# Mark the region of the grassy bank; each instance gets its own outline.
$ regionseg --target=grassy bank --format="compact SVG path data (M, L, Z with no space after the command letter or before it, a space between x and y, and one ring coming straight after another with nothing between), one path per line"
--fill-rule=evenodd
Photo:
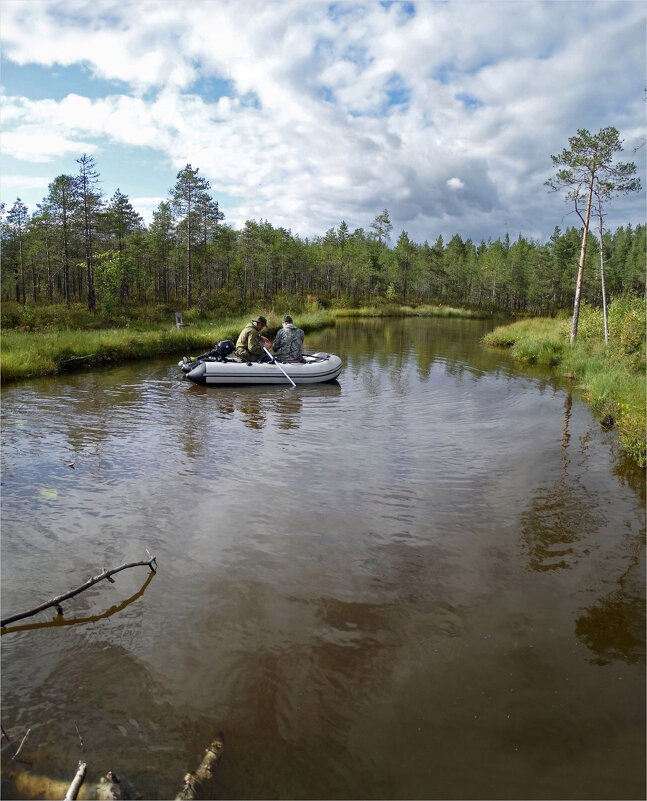
M617 426L620 445L624 453L644 468L647 461L645 432L646 412L645 361L645 306L641 298L621 298L609 306L609 345L605 346L602 312L585 306L581 312L576 343L571 347L569 340L571 320L540 319L526 320L498 328L488 334L484 340L488 345L510 347L513 355L518 361L555 367L582 392L604 427Z
M201 315L197 308L183 314L183 320L190 325L179 330L175 327L173 309L159 305L131 309L128 318L117 316L107 318L90 312L82 305L24 307L15 303L6 303L2 311L2 342L1 379L6 382L107 363L180 354L186 355L204 352L220 339L235 339L251 315ZM422 306L416 308L383 303L364 308L319 310L315 301L299 312L294 312L295 322L307 333L334 324L336 318L403 317L407 316L478 317L476 312L442 306ZM282 312L259 310L268 320L268 335L279 329Z
M439 305L414 307L383 303L378 305L370 307L335 309L333 313L336 318L362 318L385 317L405 317L410 316L475 319L492 316L488 314L470 310Z
M216 340L235 339L250 318L250 314L213 321L196 319L189 325L181 329L176 328L174 321L156 322L134 321L123 327L97 328L97 320L93 316L89 321L78 311L77 328L71 329L50 324L34 330L33 324L27 331L24 327L2 330L1 378L3 382L57 373L66 370L113 362L157 357L177 354L194 356L211 348ZM326 312L308 312L294 318L306 333L334 324L334 316ZM264 311L270 335L280 327L280 316L271 311ZM184 315L185 322L192 317Z

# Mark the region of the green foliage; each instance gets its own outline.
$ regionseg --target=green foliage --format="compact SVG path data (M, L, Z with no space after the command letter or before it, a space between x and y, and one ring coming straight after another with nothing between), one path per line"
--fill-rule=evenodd
M85 157L86 192L79 192L79 178L65 174L54 179L37 213L29 218L19 200L3 222L1 259L3 302L88 304L96 290L97 316L125 320L129 306L140 308L161 305L190 314L195 306L198 316L234 314L259 306L270 307L285 296L293 309L312 300L336 308L408 304L479 309L484 313L499 312L548 316L573 307L574 286L578 268L581 234L577 228L556 229L547 244L519 237L512 242L509 236L476 244L457 233L446 240L431 231L429 242L416 243L402 230L392 246L392 225L386 208L366 227L351 231L345 221L308 241L265 220L248 220L240 232L225 224L217 201L211 197L209 183L190 164L180 171L166 201L161 202L147 227L120 189L105 204L94 186L98 177L91 158ZM608 297L614 299L627 292L643 293L645 282L645 225L606 232L604 241ZM599 249L595 236L589 238L584 268L583 299L595 307L600 306ZM86 244L91 241L94 252L94 276L86 255ZM3 324L19 325L24 323L3 311ZM616 187L630 187L629 176L618 174ZM91 200L91 215L83 214L82 196ZM608 198L607 183L598 189Z
M609 308L609 342L614 351L621 355L638 355L644 365L645 349L646 314L644 298L626 294L614 301Z

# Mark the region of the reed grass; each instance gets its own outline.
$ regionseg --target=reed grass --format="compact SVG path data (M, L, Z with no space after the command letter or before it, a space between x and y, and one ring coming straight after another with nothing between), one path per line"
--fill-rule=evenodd
M412 307L386 303L368 307L334 309L334 315L338 318L364 318L405 317L409 316L430 317L480 318L485 315L481 312L477 312L467 309L456 308L445 306L428 306Z
M645 434L647 407L645 373L645 308L641 298L622 298L609 306L609 346L605 345L602 312L584 305L581 311L576 342L570 345L570 319L542 319L525 320L496 328L484 337L484 342L491 346L510 347L514 358L522 362L560 368L559 372L579 389L604 427L617 427L620 449L641 467L647 465L647 447Z
M251 319L251 315L223 318L217 321L197 320L179 330L173 322L158 323L148 322L130 323L127 327L95 329L59 330L47 324L42 330L9 329L2 332L2 353L0 363L0 375L3 382L57 373L74 367L74 360L82 360L83 367L111 362L151 358L174 354L196 355L210 349L217 340L236 339L242 328ZM295 321L306 333L335 323L333 315L325 312L314 312L295 317ZM261 311L268 320L269 335L280 327L280 316L272 310ZM182 315L186 323L188 315Z

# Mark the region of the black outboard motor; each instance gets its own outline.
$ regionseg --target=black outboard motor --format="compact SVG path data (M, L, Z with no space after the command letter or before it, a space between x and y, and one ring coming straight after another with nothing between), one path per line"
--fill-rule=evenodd
M235 350L235 343L231 340L223 340L215 343L214 349L209 352L209 356L212 356L222 361Z
M223 340L215 343L214 348L192 360L184 356L178 365L184 373L188 373L196 367L202 360L215 361L225 361L227 356L235 351L235 343L231 340Z

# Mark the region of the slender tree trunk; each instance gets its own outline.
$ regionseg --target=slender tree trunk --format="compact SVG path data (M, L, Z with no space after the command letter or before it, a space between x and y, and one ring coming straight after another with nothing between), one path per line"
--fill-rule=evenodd
M63 236L62 243L62 251L61 255L62 259L63 275L63 293L65 304L69 306L70 300L69 273L68 237L67 222L67 217L65 213L63 215L63 228L62 232Z
M26 303L25 280L24 259L22 241L22 234L20 231L19 236L19 252L20 274L20 288L22 299L22 304L24 307Z
M599 231L600 255L600 270L603 312L604 326L604 331L605 345L609 345L608 317L605 276L604 250L603 233L602 201L598 195L598 209Z
M577 279L572 322L570 337L570 343L573 344L576 340L579 317L584 268L586 252L588 231L589 229L595 171L592 168L590 178L587 202L587 206L582 239L580 258Z
M186 284L187 306L187 310L191 308L192 304L191 287L191 201L189 197L187 209L187 267Z

